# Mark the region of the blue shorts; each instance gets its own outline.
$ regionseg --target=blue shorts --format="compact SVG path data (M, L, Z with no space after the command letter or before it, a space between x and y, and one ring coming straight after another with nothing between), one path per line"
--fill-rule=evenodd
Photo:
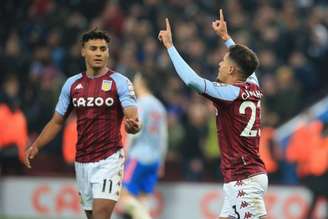
M134 159L128 159L125 166L123 185L130 193L136 196L137 196L141 193L149 194L153 192L158 179L158 176L159 162L157 162L150 164L145 165Z

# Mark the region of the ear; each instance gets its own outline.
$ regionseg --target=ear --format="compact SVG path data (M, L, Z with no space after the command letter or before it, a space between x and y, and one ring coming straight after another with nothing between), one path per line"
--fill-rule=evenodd
M233 65L230 65L229 68L228 72L230 73L228 74L232 74L235 69Z
M83 46L81 49L81 56L84 57L85 57L85 50Z

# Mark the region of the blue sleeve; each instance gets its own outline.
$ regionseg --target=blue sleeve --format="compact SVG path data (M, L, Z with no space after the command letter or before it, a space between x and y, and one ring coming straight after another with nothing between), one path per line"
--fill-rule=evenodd
M205 79L202 78L196 73L194 71L185 61L180 55L174 46L173 46L168 49L168 53L171 60L179 76L187 86L197 90L199 92L203 93L205 89Z
M228 101L232 101L238 98L240 92L240 88L239 87L224 83L213 82L206 80L205 79L205 83L206 85L205 90L203 93L209 96L214 98L223 100Z
M252 83L253 83L259 86L259 83L255 72L253 72L247 79L246 81ZM230 38L224 42L226 46L226 47L230 48L231 46L235 45L235 42Z
M169 47L168 51L170 58L179 76L184 82L188 86L193 88L199 92L205 94L214 98L231 101L236 99L239 94L240 88L232 85L224 84L220 83L212 82L206 79L202 78L196 73L194 71L183 59L175 48L176 47Z
M129 107L134 106L132 107L137 107L136 98L133 86L130 80L126 77L118 73L114 73L112 76L116 84L119 99L123 108Z
M79 74L78 74L67 79L62 88L61 91L55 110L57 112L61 115L64 116L67 112L71 101L70 92L72 84L83 75Z

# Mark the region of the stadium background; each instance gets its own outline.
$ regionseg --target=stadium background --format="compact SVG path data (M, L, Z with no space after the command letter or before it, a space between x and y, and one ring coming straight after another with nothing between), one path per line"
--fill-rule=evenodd
M185 202L189 201L187 195L192 195L200 200L195 206L200 209L198 218L213 218L218 212L220 199L217 193L218 184L223 182L218 168L219 164L214 122L215 115L211 104L184 86L174 71L165 51L157 40L158 31L163 27L164 18L169 17L174 30L174 43L187 61L201 76L214 80L216 75L218 63L225 51L223 43L211 29L211 23L217 16L219 8L223 8L230 33L235 41L246 45L255 50L262 62L257 74L264 92L261 154L269 170L270 184L274 185L267 200L273 208L271 218L302 218L314 197L327 194L328 145L327 140L328 102L325 98L328 93L328 5L326 0L232 0L222 1L204 0L200 1L184 0L123 0L119 1L89 0L5 0L1 2L0 21L0 67L1 71L0 84L0 214L21 216L30 211L30 218L63 217L73 218L69 206L61 212L59 207L52 203L61 200L60 194L66 194L74 188L72 159L74 151L69 147L74 141L74 118L70 118L65 129L56 139L47 145L34 162L31 170L25 169L20 161L27 144L34 139L52 115L61 86L67 77L82 71L84 67L80 54L79 34L96 26L105 30L111 35L110 54L110 67L130 77L138 70L153 77L154 93L164 102L169 114L169 149L166 164L166 175L161 181L159 190L164 198L154 198L152 204L164 209L158 218L187 218L180 212L188 212L190 207ZM327 218L327 202L322 198L315 207L317 218ZM176 201L177 208L164 204L172 199ZM39 211L34 203L39 202ZM280 202L280 207L272 204ZM65 188L66 180L70 186ZM210 212L203 210L208 207Z

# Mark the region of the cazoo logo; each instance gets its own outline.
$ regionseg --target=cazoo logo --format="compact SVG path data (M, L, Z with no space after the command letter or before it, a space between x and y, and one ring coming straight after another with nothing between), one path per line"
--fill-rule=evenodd
M101 97L91 97L83 98L85 97L81 97L77 98L73 98L72 102L74 107L93 107L95 106L100 107L104 105L104 104L109 107L113 105L114 103L114 102L113 98L109 97L105 99Z

